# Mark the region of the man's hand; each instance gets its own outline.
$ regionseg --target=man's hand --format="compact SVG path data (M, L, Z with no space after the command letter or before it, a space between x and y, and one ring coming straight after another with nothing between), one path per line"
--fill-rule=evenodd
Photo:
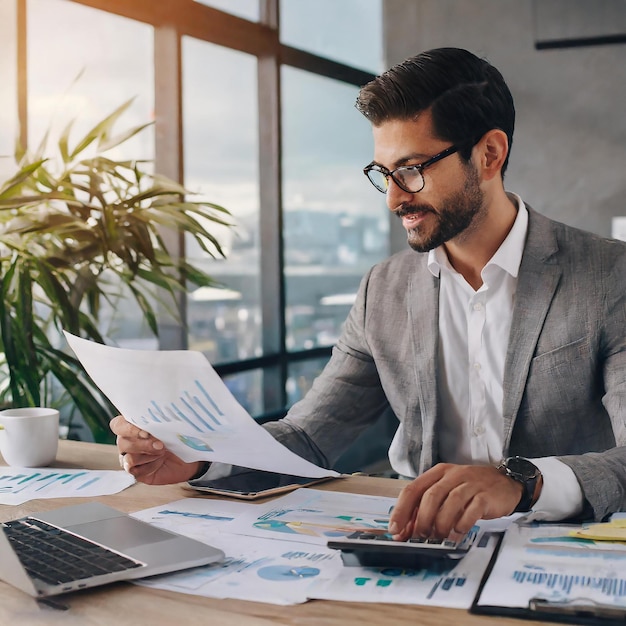
M493 519L511 514L519 502L522 495L523 485L504 475L492 466L453 465L440 463L414 480L402 490L390 518L389 531L397 540L405 540L412 537L458 538L468 532L478 519Z
M187 463L166 449L163 443L149 434L130 423L122 416L117 416L110 421L110 429L117 435L117 444L120 454L120 463L124 469L135 477L138 481L153 485L169 484L187 481L198 472L201 463L197 462Z

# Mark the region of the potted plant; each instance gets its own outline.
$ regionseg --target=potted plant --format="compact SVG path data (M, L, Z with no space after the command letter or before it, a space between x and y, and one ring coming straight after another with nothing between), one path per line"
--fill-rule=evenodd
M158 336L156 303L165 304L176 314L176 295L190 286L210 286L216 284L207 273L169 251L162 236L163 228L187 232L213 257L224 256L218 241L206 228L214 224L229 226L229 211L213 203L190 200L190 192L174 181L148 172L147 162L113 160L110 151L142 131L148 124L114 134L114 125L132 101L128 101L100 122L74 144L70 145L71 122L58 138L56 159L44 157L48 134L37 151L16 150L16 174L0 185L0 270L2 274L0 301L0 373L0 402L14 406L73 406L79 411L97 442L112 441L108 423L115 410L85 374L77 360L64 348L61 330L104 343L101 325L104 305L113 306L124 292L134 299L151 331Z

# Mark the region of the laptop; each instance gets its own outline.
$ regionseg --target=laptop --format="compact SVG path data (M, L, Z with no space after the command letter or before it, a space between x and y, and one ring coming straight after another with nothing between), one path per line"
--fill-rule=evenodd
M214 563L225 558L222 551L201 542L150 525L115 509L97 502L89 502L40 513L0 524L0 579L39 599L117 581L146 577Z

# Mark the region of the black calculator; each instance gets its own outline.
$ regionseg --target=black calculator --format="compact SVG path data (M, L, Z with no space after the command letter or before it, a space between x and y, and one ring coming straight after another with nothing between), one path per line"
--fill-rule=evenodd
M386 567L400 567L414 569L422 569L427 568L442 571L453 568L468 551L475 542L477 535L477 528L475 527L459 540L443 539L444 540L414 538L404 541L396 541L387 533L358 531L344 538L328 540L327 547L341 550L341 555L344 565L351 566Z

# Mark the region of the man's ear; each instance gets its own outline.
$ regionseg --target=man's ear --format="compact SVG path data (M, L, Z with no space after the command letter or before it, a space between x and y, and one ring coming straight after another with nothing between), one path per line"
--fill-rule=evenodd
M482 174L483 180L490 180L497 176L501 176L501 171L507 156L509 147L508 138L505 132L499 129L492 129L483 135L479 142L475 145L475 150L477 150L479 162L479 168Z

